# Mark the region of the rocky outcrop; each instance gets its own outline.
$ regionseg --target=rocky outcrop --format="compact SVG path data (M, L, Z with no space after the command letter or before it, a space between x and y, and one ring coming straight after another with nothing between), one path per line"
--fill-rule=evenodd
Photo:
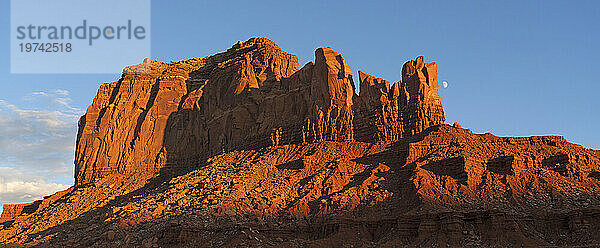
M193 165L195 159L204 158L236 146L252 136L266 131L255 125L257 116L253 90L262 87L268 88L285 77L291 76L297 69L297 57L280 50L276 45L267 39L254 38L244 42L240 42L225 52L204 58L170 63L157 62L146 59L142 64L125 69L122 77L118 82L102 85L94 101L80 121L80 130L78 136L76 158L76 185L83 185L111 173L131 173L139 170L157 172L166 165L181 166L182 161ZM167 158L177 160L167 162Z
M204 58L165 63L145 59L143 63L125 69L120 81L102 85L94 101L80 121L77 140L75 187L30 204L6 205L0 220L0 243L30 246L102 247L271 246L292 247L503 246L600 246L600 152L572 144L557 136L507 137L473 133L459 124L446 125L437 85L437 66L419 57L403 65L401 81L391 84L387 80L358 71L359 94L355 94L353 74L342 56L329 48L318 48L315 53L315 60L298 69L298 60L267 39L254 38L236 44L225 52Z
M357 116L355 120L355 137L357 141L377 141L386 140L395 141L403 136L403 129L402 121L399 114L399 93L394 94L393 89L390 88L390 83L384 79L372 76L362 71L359 71L360 93L357 98L356 109ZM402 83L398 82L393 85L397 91L397 86Z
M17 221L25 219L30 215L47 207L59 200L62 197L72 191L72 187L58 192L57 192L49 196L45 196L42 200L38 200L31 203L19 204L3 204L3 211L0 217L0 224L13 221Z
M169 173L197 168L204 159L226 151L254 149L276 145L306 143L325 140L346 141L358 140L368 142L394 140L420 132L426 127L443 123L444 116L437 90L436 63L423 64L423 56L404 65L402 83L396 83L391 89L386 82L360 72L362 95L356 96L352 73L345 60L331 48L318 48L315 53L315 61L307 64L299 71L297 57L283 51L271 41L263 38L253 38L245 42L239 42L225 52L204 58L168 63L157 62L146 59L142 64L126 68L119 82L102 85L94 101L80 121L76 155L76 186L85 185L112 173L123 174L146 172L150 175L162 172Z
M23 204L4 204L3 209L2 215L0 217L0 223L2 223L15 220L17 216L19 216L22 214L29 214L34 212L29 209L25 209L27 208L34 205L34 203L27 203Z
M0 240L30 245L40 242L60 246L104 247L109 246L203 246L259 246L265 244L284 246L333 246L341 244L360 246L433 246L446 243L451 246L522 245L528 247L551 246L600 245L600 233L596 227L600 216L600 180L588 175L600 172L600 153L568 142L563 137L549 136L519 137L497 137L490 134L474 134L468 130L447 125L436 125L416 135L393 142L322 141L303 144L291 144L253 150L237 150L210 157L203 166L182 175L139 186L135 175L122 176L114 174L101 178L89 187L78 187L48 208L42 209L0 230ZM50 237L45 239L28 237Z
M437 67L437 63L424 63L424 56L420 56L415 60L405 63L402 69L402 80L403 84L399 87L401 105L400 111L404 125L404 135L413 135L418 133L433 125L444 123L445 119L440 97L438 93Z
M357 110L355 131L357 140L362 141L382 140L395 141L401 138L411 136L423 131L428 127L445 123L445 117L438 92L437 69L436 63L424 63L424 57L420 56L415 60L405 63L402 70L402 81L394 83L391 87L389 81L359 71L360 85L360 94L357 101Z

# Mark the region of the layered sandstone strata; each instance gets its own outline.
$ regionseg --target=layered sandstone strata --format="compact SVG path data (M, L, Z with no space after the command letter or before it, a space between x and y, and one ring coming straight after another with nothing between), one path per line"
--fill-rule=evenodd
M49 206L57 201L62 197L72 191L72 187L58 192L54 194L49 196L45 196L42 200L38 200L31 203L17 204L7 204L3 205L3 210L0 216L0 223L11 221L17 221L25 219L30 215L34 213L39 210L43 209Z
M122 176L115 173L99 179L94 185L76 188L52 205L13 223L3 223L4 228L0 230L0 240L10 243L97 247L116 246L157 246L166 247L189 246L257 246L268 244L290 247L305 245L322 246L350 245L357 246L434 246L438 244L453 246L553 246L600 245L600 233L596 227L600 216L600 180L596 177L600 170L600 152L583 148L557 136L499 137L488 134L474 134L468 130L447 125L435 125L416 135L393 142L322 141L304 144L292 144L246 151L238 150L213 156L201 167L179 176L140 186L134 175Z
M299 71L297 57L283 51L271 41L263 38L253 38L245 42L240 42L225 52L204 58L168 63L157 62L146 59L142 64L126 68L119 82L102 85L94 101L80 121L76 157L76 186L83 185L112 173L126 174L138 171L167 172L196 168L202 160L225 151L254 149L273 145L306 143L324 140L345 141L359 140L369 142L384 140L393 140L418 133L430 126L443 123L445 121L438 91L436 63L424 63L423 57L407 62L402 69L403 82L398 82L392 87L360 72L362 95L356 96L352 72L341 55L329 48L318 48L315 53L315 61L307 64Z

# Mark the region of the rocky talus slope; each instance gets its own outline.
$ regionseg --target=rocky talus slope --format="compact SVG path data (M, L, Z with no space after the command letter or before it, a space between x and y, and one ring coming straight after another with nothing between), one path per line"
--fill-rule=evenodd
M119 81L101 86L95 99L79 123L75 164L75 186L30 204L5 205L0 221L0 243L10 246L121 247L406 247L456 246L475 247L541 247L600 246L600 152L573 144L558 136L498 137L491 134L475 134L459 125L446 125L437 83L437 65L419 57L402 65L400 82L393 83L360 71L358 77L359 95L354 88L355 78L343 57L330 48L318 48L315 53L315 60L298 69L298 59L264 37L236 43L226 51L209 57L166 63L146 59L142 64L125 68Z

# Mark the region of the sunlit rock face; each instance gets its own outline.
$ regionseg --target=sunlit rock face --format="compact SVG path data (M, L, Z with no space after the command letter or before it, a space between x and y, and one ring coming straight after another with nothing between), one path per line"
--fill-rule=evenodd
M283 51L267 38L253 38L245 42L239 42L225 52L204 58L168 63L157 62L147 59L141 64L124 69L122 78L116 82L102 85L94 101L80 121L77 144L75 185L85 185L111 173L126 174L143 172L158 173L162 169L173 171L196 168L202 160L225 151L254 149L279 144L296 144L326 140L335 141L366 141L395 140L418 133L430 126L444 123L444 115L438 92L436 63L424 63L423 57L407 62L402 69L403 82L396 83L391 88L387 82L360 72L361 96L355 94L353 74L342 56L329 47L316 49L315 60L299 70L297 57Z

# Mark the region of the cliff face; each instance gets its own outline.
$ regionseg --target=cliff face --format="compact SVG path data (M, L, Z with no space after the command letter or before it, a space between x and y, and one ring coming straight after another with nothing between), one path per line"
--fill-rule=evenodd
M204 158L233 146L240 145L241 141L251 136L260 129L267 127L249 126L255 116L256 109L253 105L253 89L270 86L297 71L297 58L280 50L275 44L265 39L252 39L244 43L238 43L225 52L208 57L171 63L162 63L146 59L142 64L126 68L121 79L117 82L102 85L97 96L80 122L75 163L76 167L76 186L92 182L97 178L113 173L130 173L142 170L157 172L167 164L167 158L177 158L178 162L170 161L172 166L180 166L180 162L194 163L195 159Z
M359 94L355 94L353 74L342 56L329 48L318 48L315 53L315 60L298 69L298 60L267 39L254 38L239 42L225 52L204 58L167 63L146 60L141 64L125 68L120 81L102 85L95 99L79 123L74 187L30 204L6 205L0 219L0 243L48 246L108 247L267 246L295 247L498 246L600 246L600 152L572 144L559 136L499 137L489 134L475 134L459 125L447 126L438 90L437 64L425 62L423 56L404 63L401 72L402 80L392 84L381 78L358 71Z
M0 216L0 223L12 221L18 221L26 219L30 215L34 213L39 210L43 209L49 206L65 195L71 192L73 188L72 187L65 190L59 191L52 195L44 197L44 199L35 201L31 203L17 204L4 204L2 213Z
M195 168L204 159L224 151L259 148L274 145L303 143L324 140L340 141L357 139L363 141L393 140L420 132L430 126L443 123L445 119L438 93L437 71L435 63L424 64L423 56L406 63L402 71L403 83L398 82L390 89L389 85L378 86L372 77L361 72L361 96L356 96L352 73L342 56L329 48L318 48L315 53L315 61L307 64L299 71L297 57L280 50L278 46L265 38L253 38L245 42L240 42L225 52L205 58L169 63L155 62L147 59L142 64L126 68L119 82L102 85L94 101L80 121L76 155L76 186L83 185L112 173L126 174L142 171L159 172L163 169L170 172Z
M438 92L437 69L436 63L424 63L424 57L420 56L415 60L405 63L402 70L402 81L394 83L391 87L388 81L368 74L359 70L360 86L360 95L358 99L356 130L357 140L369 142L374 140L381 141L395 141L403 137L408 137L423 131L428 127L445 123L445 117Z

